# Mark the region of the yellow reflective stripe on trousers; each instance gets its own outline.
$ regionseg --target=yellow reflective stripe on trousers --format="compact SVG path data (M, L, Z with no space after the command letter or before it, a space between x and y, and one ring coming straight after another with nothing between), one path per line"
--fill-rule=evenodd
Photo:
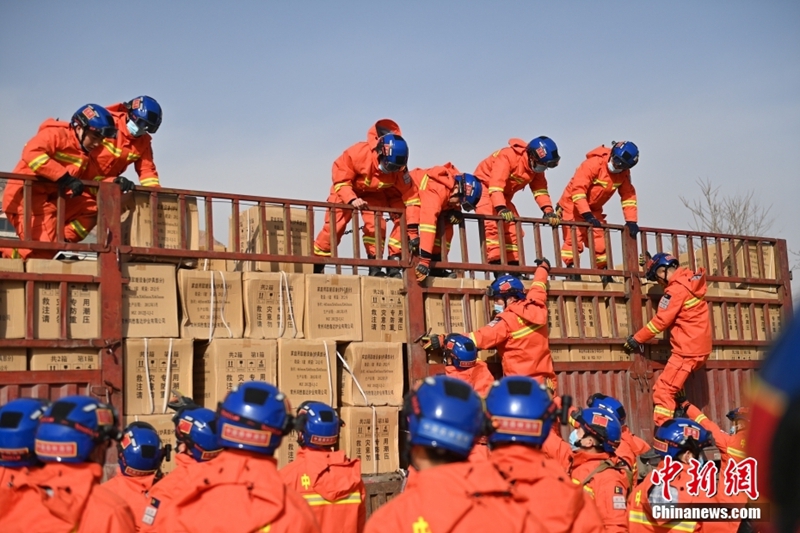
M543 195L549 195L549 193L547 189L540 189L538 190L534 190L533 193L534 197L537 197Z
M330 251L325 251L319 248L319 247L315 245L314 248L314 254L320 256L324 256L329 257L332 255Z
M437 229L435 225L427 224L419 224L419 230L420 232L431 233L436 233L436 229Z
M257 530L259 532L268 533L271 529L271 524L268 524Z
M140 183L142 186L149 187L153 187L158 186L160 185L160 181L158 176L151 176L153 177L141 178L140 179Z
M122 153L121 149L116 147L111 141L107 140L103 140L102 145L113 155L118 158L120 157Z
M127 161L130 162L140 159L140 155L134 152L130 152L127 156Z
M426 174L425 174L422 179L420 185L419 190L426 190L427 185L429 178L430 177Z
M676 531L693 532L696 526L696 522L690 521L672 521L661 524L651 522L645 512L632 510L629 513L629 522L652 526L657 531Z
M658 405L654 406L654 413L655 413L672 418L674 415L674 411L662 406Z
M376 238L374 237L363 236L363 241L364 243L375 244L376 242Z
M561 253L562 257L567 257L572 258L573 256L573 252L568 250L561 250L563 251Z
M635 200L626 200L621 202L622 207L633 207L637 206L637 201Z
M353 492L344 498L334 501L329 501L320 495L315 493L303 494L303 496L309 506L332 505L337 505L360 504L362 500L360 492Z
M696 306L702 302L704 298L700 298L695 297L688 299L684 304L684 308L688 309Z
M612 183L612 188L615 190L619 188L621 184L622 183Z
M393 239L391 238L387 240L390 246L400 247L402 246L402 242L396 239Z
M658 329L653 323L651 320L650 322L648 322L646 326L649 331L655 335L658 335L663 330Z
M47 162L50 158L48 154L43 154L33 159L33 160L28 163L29 168L35 172L36 171Z
M61 162L73 164L75 166L79 168L83 168L85 162L82 158L74 156L60 152L56 152L53 158Z
M572 196L572 200L575 201L586 198L586 194L577 194Z
M81 239L83 239L88 235L88 231L85 228L79 221L76 220L69 223Z

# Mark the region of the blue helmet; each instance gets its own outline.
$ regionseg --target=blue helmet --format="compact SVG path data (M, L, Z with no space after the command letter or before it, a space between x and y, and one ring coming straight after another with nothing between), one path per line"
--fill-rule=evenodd
M218 405L217 414L217 435L219 444L224 448L240 449L272 456L279 445L284 435L288 434L292 427L292 417L288 398L273 385L258 381L250 381L242 384L228 394L223 402Z
M96 104L86 104L77 110L72 117L71 123L72 127L81 126L84 131L81 140L82 143L86 135L87 131L91 131L99 135L104 138L115 138L117 134L117 129L112 115L103 107Z
M179 411L173 416L172 420L175 425L176 442L185 444L191 456L198 462L208 461L218 456L222 450L217 438L217 416L213 410L197 406L190 406Z
M575 416L575 421L578 427L583 428L584 432L589 435L596 438L600 443L604 451L608 453L614 453L621 441L622 431L622 426L616 416L604 408L588 408L583 410Z
M128 112L128 119L136 124L138 131L146 132L152 134L156 133L162 121L162 111L161 107L156 100L151 97L142 95L124 104Z
M733 421L742 420L749 422L750 420L750 408L746 407L738 407L728 412L726 416L729 420Z
M446 450L465 458L469 455L476 441L482 434L485 424L485 417L480 396L467 384L454 378L439 375L432 377L427 377L416 390L412 391L406 398L403 410L408 422L410 445L421 446Z
M41 417L47 405L45 400L30 398L19 398L12 401L0 408L0 466L14 468L35 465L38 461L34 452L35 446L35 434Z
M620 424L624 425L626 420L626 412L624 407L620 401L613 397L598 393L594 393L587 401L587 406L591 408L596 408L603 409L612 414L619 420Z
M444 344L444 355L450 357L453 366L460 369L470 368L475 366L478 356L478 351L474 343L469 337L459 334L450 334L445 337Z
M656 273L660 267L678 267L680 261L670 254L661 252L654 255L651 259L646 262L646 279L650 281L657 281Z
M377 149L379 165L382 172L387 173L400 171L406 168L408 160L409 152L408 145L400 134L387 133L378 139Z
M695 421L684 418L669 419L655 431L653 449L662 457L671 456L674 460L681 451L690 450L697 454L705 447L713 445L711 433Z
M482 185L478 178L472 174L465 173L456 176L455 180L460 201L461 207L464 211L474 211L482 195Z
M612 165L618 170L626 170L631 168L638 163L639 153L639 149L633 142L627 141L614 141L611 151L610 158Z
M554 168L558 166L560 159L556 143L548 137L544 136L540 136L531 140L526 149L529 159L529 164L531 169L536 172L543 172L549 168Z
M40 420L35 440L35 451L40 460L47 462L80 463L86 462L97 445L106 441L118 439L117 416L113 407L88 396L76 396L64 397L50 405Z
M488 438L490 445L506 442L512 442L535 446L541 446L549 434L556 415L556 408L545 387L532 378L525 376L507 376L494 383L486 398L486 408L492 428Z
M320 449L328 449L335 445L338 441L341 422L334 409L322 402L314 401L306 401L298 409L294 427L298 434L298 439L301 447Z
M501 298L506 299L511 296L521 300L525 300L525 289L523 283L516 277L511 275L505 274L496 279L490 286L487 291L490 298Z
M160 467L165 454L160 437L153 426L145 422L135 421L128 425L124 430L121 438L117 445L118 455L118 464L123 475L133 477L144 476L156 473Z

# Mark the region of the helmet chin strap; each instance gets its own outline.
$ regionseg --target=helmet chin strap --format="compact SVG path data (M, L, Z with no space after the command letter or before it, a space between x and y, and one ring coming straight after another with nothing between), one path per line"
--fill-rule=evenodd
M77 126L73 126L73 131L76 137L83 152L87 154L89 153L84 144L86 137L87 132L85 128L81 126L82 133L79 137L77 130Z

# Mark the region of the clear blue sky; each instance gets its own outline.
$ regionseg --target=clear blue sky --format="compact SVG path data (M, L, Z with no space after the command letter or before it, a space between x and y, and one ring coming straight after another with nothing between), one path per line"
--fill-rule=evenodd
M364 138L367 128L381 116L398 120L411 147L411 166L430 166L450 160L466 172L512 137L551 136L562 153L561 167L548 173L551 194L557 197L588 150L614 139L633 139L642 151L633 175L639 194L640 220L643 225L688 228L689 218L677 195L694 196L697 178L709 178L731 193L755 188L762 203L772 204L776 222L771 233L788 239L791 247L800 249L800 177L797 170L800 121L800 1L545 2L201 2L57 2L5 0L0 7L0 169L12 170L23 145L47 116L66 118L85 102L110 104L145 93L157 98L165 110L164 124L153 140L157 163L164 186L324 200L329 190L331 162L349 145ZM527 193L517 204L524 213L539 213ZM607 206L611 221L622 222L617 202Z

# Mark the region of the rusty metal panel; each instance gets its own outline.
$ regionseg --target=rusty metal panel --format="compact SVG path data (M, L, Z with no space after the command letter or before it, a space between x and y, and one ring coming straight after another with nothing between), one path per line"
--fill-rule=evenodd
M396 473L376 475L363 476L366 490L366 511L368 517L382 505L388 502L395 496L400 493L403 485L403 478L401 474Z
M73 383L52 384L48 383L32 384L14 384L0 385L0 405L3 405L14 399L22 397L43 398L53 401L65 396L74 395L88 395L91 387L91 383L84 381L77 381Z

